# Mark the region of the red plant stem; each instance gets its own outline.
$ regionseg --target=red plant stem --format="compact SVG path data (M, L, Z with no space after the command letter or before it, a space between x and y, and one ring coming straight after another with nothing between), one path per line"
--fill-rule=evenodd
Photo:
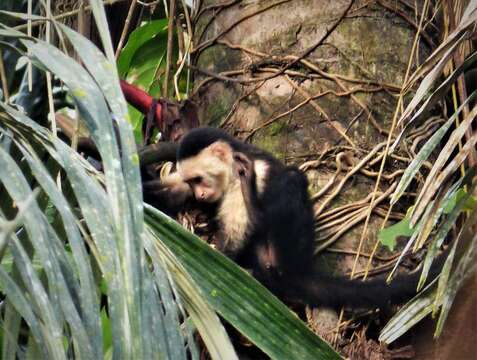
M153 98L149 94L135 86L130 84L124 80L120 80L120 85L124 95L127 101L133 106L140 111L145 115L147 115L152 105ZM162 122L162 107L159 102L156 107L155 119L158 126L160 126Z

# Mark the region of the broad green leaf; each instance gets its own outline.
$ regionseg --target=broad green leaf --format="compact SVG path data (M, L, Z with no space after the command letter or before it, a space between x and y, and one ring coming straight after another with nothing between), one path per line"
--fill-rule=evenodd
M224 256L213 250L209 246L168 217L151 207L147 205L146 221L161 240L176 256L190 274L200 288L203 294L217 312L266 353L274 359L333 359L340 358L329 345L318 337L281 302L246 272Z
M466 198L464 203L460 211L470 211L474 210L477 204L477 199L469 195L466 190L460 188L457 192L453 193L452 196L445 200L445 202L443 205L443 210L444 214L449 214L453 211L456 206L462 199Z
M167 34L162 34L156 38L150 40L143 45L135 55L128 71L126 80L140 87L154 97L160 97L160 88L165 72L165 61Z
M164 259L170 273L174 275L174 281L178 289L174 294L175 296L180 295L187 311L213 359L237 359L235 352L226 332L217 316L210 306L203 297L196 284L180 263L176 257L164 244L150 228L146 233L145 244L148 253L156 264L161 262L160 259ZM165 279L164 278L165 274L160 268L156 268L154 272L156 276L156 280L162 293L164 291L169 292L170 290L164 288ZM172 289L176 288L172 285ZM167 306L167 302L163 305Z
M22 317L19 312L15 310L11 299L7 297L5 300L5 307L4 314L1 325L3 326L2 353L2 359L7 360L15 360L18 347L18 339L20 332L20 328L22 320ZM11 275L12 280L16 283L21 281L17 269ZM3 288L3 282L0 280L0 287L3 294L7 294L7 290Z
M124 78L129 71L131 63L134 57L140 55L142 51L141 47L146 43L153 39L157 42L163 42L163 40L155 39L158 36L167 36L167 29L168 19L152 20L137 28L131 33L125 46L122 50L117 63L119 75Z
M392 252L397 243L396 239L401 236L405 237L409 237L413 235L415 228L410 226L410 211L409 209L404 219L386 228L380 230L378 235L378 239L382 245L388 247Z
M416 240L418 237L424 225L424 219L421 219L416 225L413 229L413 232L410 238L407 242L400 254L393 268L389 274L387 278L387 282L389 283L396 272L405 254L410 250L412 245L415 244ZM430 204L430 205L426 210L428 215L431 211L432 207L433 204ZM408 211L408 216L412 210L412 206Z
M166 52L167 34L164 34L145 43L136 54L130 66L126 80L134 85L139 87L155 98L159 98L163 79L165 72L165 58ZM145 116L137 110L129 113L131 123L133 124L136 139L142 142L142 122ZM129 106L130 111L133 106Z
M160 92L162 84L162 79L165 73L165 58L167 51L167 19L156 20L151 21L136 29L132 32L125 47L122 50L118 59L118 69L120 76L126 79L130 83L139 87L154 97L160 97ZM138 142L142 142L142 123L144 115L129 105L130 120L134 130L135 136Z
M76 349L85 359L93 358L93 349L88 337L84 324L80 320L80 315L73 300L73 296L78 293L78 286L72 273L71 265L56 234L39 208L36 203L32 203L28 208L24 209L24 225L31 241L44 267L45 273L49 281L55 284L51 293L54 307L61 306L62 314L57 311L50 313L50 323L52 327L52 333L57 336L62 333L59 329L55 330L55 326L59 327L64 315L74 336L81 341L83 347ZM12 198L19 204L26 200L30 191L29 187L19 168L5 152L0 149L0 178ZM23 267L19 267L20 272L26 271L27 267L31 267L30 272L21 274L24 281L32 281L30 291L38 291L41 287L39 278L36 285L30 273L34 271L31 262L19 242L14 242L15 246L12 249L15 260L23 262ZM56 356L60 356L59 352L53 352Z

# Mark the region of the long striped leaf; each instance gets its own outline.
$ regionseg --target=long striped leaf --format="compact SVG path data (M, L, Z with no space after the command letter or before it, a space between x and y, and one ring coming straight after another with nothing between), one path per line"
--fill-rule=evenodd
M335 359L340 357L328 344L314 334L276 298L261 285L244 271L227 258L212 249L206 244L195 236L189 233L171 219L148 205L146 216L147 222L162 241L177 257L201 289L203 294L214 308L229 322L239 330L266 353L274 359Z

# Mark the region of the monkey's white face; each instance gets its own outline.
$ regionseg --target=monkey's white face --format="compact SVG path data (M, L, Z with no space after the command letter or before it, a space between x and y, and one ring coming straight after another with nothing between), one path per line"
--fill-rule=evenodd
M216 142L203 150L197 156L180 161L177 167L179 173L185 182L189 184L197 200L203 202L212 203L220 201L234 177L233 168L233 152L230 146L224 142Z

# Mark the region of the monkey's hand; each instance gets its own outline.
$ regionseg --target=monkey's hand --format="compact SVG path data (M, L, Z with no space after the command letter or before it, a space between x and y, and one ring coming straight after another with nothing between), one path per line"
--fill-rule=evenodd
M186 202L192 195L192 191L189 185L183 181L179 174L173 173L167 176L162 180L155 180L144 182L143 185L144 196L146 201L150 199L151 204L169 214L175 214L181 210Z

